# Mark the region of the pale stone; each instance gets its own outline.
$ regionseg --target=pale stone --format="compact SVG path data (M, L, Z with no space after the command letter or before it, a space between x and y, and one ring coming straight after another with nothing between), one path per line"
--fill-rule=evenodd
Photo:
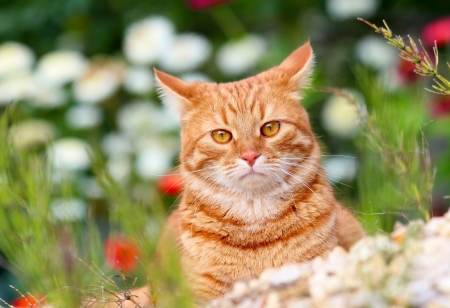
M450 308L450 213L444 218L434 218L427 224L420 226L423 237L395 240L395 232L405 235L408 228L414 228L415 221L407 227L397 224L392 238L382 235L361 239L348 254L341 249L334 249L325 257L319 257L306 263L285 266L279 269L269 269L263 272L258 279L237 283L229 294L215 302L214 308L258 307L317 308L361 308L365 307L378 308L401 308L405 307L430 308Z
M436 291L433 290L430 283L427 281L420 280L418 281L410 282L407 286L407 292L409 292L411 296L411 305L416 306L420 306L425 304L437 295Z
M448 211L444 214L444 218L448 221L450 221L450 208L449 211Z
M248 285L249 289L251 290L255 290L259 289L260 285L260 282L258 280L254 279L250 281Z
M270 280L272 276L277 270L273 268L269 268L262 272L259 278L260 281L263 282L270 282Z
M449 297L440 296L433 299L428 303L427 302L426 308L450 308L450 297Z
M313 308L312 303L310 299L301 298L303 299L297 299L293 301L290 301L286 306L286 308Z
M443 224L439 226L437 231L438 235L446 237L450 237L450 224L447 220L446 223Z
M332 277L328 277L325 282L324 287L326 294L331 295L336 293L342 290L342 282L338 277L330 276Z
M349 306L349 301L345 295L341 294L339 295L335 295L328 298L327 304L328 304L327 306L331 308L348 308Z
M444 294L450 294L450 277L447 276L436 281L434 285L438 291Z
M278 293L274 292L270 292L267 297L266 299L265 306L263 307L270 308L277 308L281 307Z
M302 272L299 266L297 265L287 265L278 270L270 279L270 285L277 287L287 284L291 284L297 280L302 276Z
M442 225L448 223L444 217L433 217L424 227L424 232L428 235L433 235L437 234L437 230L441 228Z
M255 304L252 299L246 298L248 299L245 299L235 307L238 308L256 308Z
M309 283L309 291L311 295L312 298L315 298L321 300L325 298L327 294L325 290L324 285L326 282L327 277L326 274L322 273L316 273L310 278Z
M248 289L245 283L241 281L236 282L234 285L230 295L232 299L238 299L244 296L246 293Z

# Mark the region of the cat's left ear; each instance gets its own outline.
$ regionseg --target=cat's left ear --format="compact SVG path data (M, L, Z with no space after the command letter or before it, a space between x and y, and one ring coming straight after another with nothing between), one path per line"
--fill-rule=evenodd
M306 88L310 86L310 78L313 71L314 63L314 56L309 40L305 44L296 50L281 63L278 67L278 69L282 70L287 76L298 88Z
M183 80L168 74L162 72L156 69L154 69L156 79L158 83L158 91L162 101L166 105L178 112L181 116L187 111L192 104L191 100L193 91L193 83L189 83Z

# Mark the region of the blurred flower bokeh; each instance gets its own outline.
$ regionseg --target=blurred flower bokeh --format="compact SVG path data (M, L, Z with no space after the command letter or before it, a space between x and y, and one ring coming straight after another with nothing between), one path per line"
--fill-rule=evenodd
M104 247L106 259L106 263L113 269L118 271L129 272L135 270L138 266L140 254L140 250L138 246L131 241L123 237L115 236L116 237L109 238L105 241L105 245Z

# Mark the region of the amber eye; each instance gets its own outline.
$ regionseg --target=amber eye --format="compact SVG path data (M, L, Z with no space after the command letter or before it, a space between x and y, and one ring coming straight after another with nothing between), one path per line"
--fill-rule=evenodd
M216 131L212 131L211 134L212 138L219 143L226 143L230 141L232 137L231 133L225 130L214 130Z
M280 128L280 122L276 121L272 121L265 124L261 127L261 134L268 137L274 136L279 130Z

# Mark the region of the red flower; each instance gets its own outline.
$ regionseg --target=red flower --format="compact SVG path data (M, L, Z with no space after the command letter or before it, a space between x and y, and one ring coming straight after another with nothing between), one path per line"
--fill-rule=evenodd
M422 35L424 42L430 46L434 46L434 41L436 41L437 46L440 47L450 43L450 16L444 17L434 21L426 25L423 30Z
M441 117L450 116L450 97L448 96L443 96L436 99L430 103L430 112L432 117L436 118Z
M126 272L132 271L137 268L138 264L138 258L140 254L140 250L138 246L122 237L114 237L106 240L104 247L105 252L106 262L108 266L115 270Z
M202 10L207 9L222 3L229 2L232 0L188 0L188 6L193 10Z
M15 299L11 302L11 305L17 308L22 308L39 307L39 306L44 304L42 300L40 300L44 297L40 295L35 295L34 298L31 296L27 294L28 295L23 295L26 297L19 297Z
M158 189L161 193L173 196L179 195L182 192L183 188L182 180L180 176L175 174L169 174L162 176L158 179L157 183L157 187Z
M412 63L402 59L400 59L400 60L397 67L397 73L399 77L402 84L408 84L417 80L420 76L414 72L416 66Z

